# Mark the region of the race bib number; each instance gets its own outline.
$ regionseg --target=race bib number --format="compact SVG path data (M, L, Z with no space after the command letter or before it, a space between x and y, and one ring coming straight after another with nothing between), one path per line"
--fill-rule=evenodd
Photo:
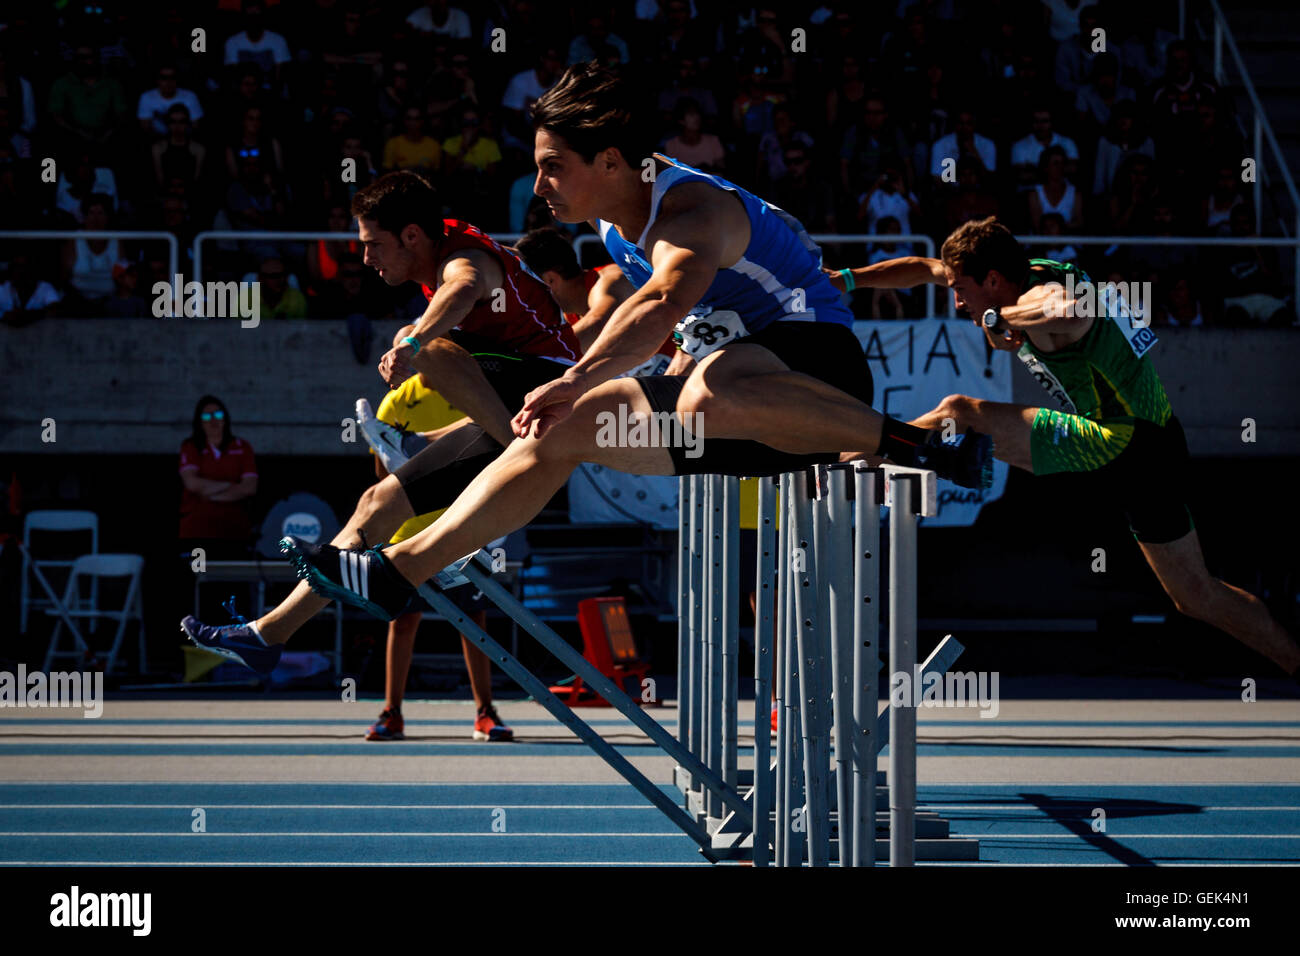
M717 310L701 315L689 315L675 328L675 335L680 337L682 350L697 361L727 344L748 334L738 313L728 310Z

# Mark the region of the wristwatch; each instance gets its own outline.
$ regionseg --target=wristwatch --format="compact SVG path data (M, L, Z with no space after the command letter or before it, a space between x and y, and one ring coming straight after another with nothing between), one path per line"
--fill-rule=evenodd
M993 308L989 308L984 311L982 318L983 327L990 330L996 329L1001 319L999 312Z

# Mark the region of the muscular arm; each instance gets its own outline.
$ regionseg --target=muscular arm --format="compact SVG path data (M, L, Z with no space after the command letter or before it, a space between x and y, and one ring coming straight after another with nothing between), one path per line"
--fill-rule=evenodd
M855 282L855 287L889 289L908 288L929 283L946 286L946 280L941 260L924 257L909 256L887 260L867 266L850 270ZM827 270L829 279L838 291L845 292L846 280L836 271Z
M748 223L742 207L731 197L706 186L683 185L665 195L658 217L646 240L653 271L649 280L614 310L593 345L564 377L589 389L649 359L676 325L705 294L725 260L728 242L745 244L748 240Z
M499 264L489 255L478 250L467 250L464 254L448 259L441 268L440 284L411 334L423 345L446 334L460 323L477 303L490 297L493 289L500 288L504 278Z
M1091 322L1091 318L1074 315L1074 300L1066 298L1064 288L1054 282L1033 287L1021 295L1016 304L1000 309L1001 321L997 328L1001 330L1007 328L1026 332L1082 334Z
M635 288L617 268L607 268L602 271L588 294L588 310L572 327L584 352L588 350L596 340L610 317L619 305L635 293Z

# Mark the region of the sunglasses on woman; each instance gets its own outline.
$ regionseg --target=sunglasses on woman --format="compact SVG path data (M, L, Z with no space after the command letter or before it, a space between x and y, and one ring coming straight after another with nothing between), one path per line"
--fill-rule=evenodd
M200 414L200 421L207 422L214 420L220 421L225 419L226 415L224 411L219 410L214 412L204 412Z

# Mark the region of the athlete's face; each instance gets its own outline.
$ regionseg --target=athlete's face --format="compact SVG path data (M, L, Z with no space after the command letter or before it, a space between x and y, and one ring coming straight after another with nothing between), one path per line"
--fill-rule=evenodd
M400 285L411 278L415 259L410 246L412 236L406 236L407 243L404 247L397 234L381 229L373 219L361 218L359 222L359 237L364 249L363 260L365 264L377 270L381 278L390 286ZM419 230L414 226L408 226L406 231Z
M998 298L1000 287L997 273L990 271L983 283L978 283L969 275L959 275L945 262L944 269L948 287L952 290L955 308L958 315L979 322L985 310L1002 305Z
M598 154L591 163L587 163L558 136L546 130L538 130L535 139L535 160L538 170L534 193L546 201L553 216L561 222L576 223L599 217L597 210L601 195L605 193L608 179L616 168L608 158L608 153Z

